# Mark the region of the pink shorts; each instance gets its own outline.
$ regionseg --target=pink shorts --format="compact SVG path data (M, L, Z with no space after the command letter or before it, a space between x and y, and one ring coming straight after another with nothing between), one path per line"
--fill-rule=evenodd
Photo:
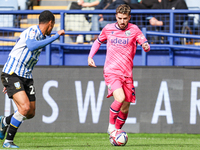
M113 92L117 89L122 87L124 91L125 95L125 101L128 102L135 103L136 96L135 95L135 88L133 84L133 79L130 77L126 77L119 75L112 75L104 74L104 76L105 82L108 87L108 93L107 98L109 98L109 97L113 96Z

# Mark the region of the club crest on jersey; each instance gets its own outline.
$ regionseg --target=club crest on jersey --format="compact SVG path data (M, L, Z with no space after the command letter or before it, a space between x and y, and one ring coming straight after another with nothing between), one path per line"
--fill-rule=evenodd
M116 46L124 46L128 44L129 40L129 38L111 38L111 45Z
M20 89L21 87L19 82L15 82L14 85L16 88L16 89Z
M130 36L131 33L130 30L126 30L128 31L125 31L126 36Z

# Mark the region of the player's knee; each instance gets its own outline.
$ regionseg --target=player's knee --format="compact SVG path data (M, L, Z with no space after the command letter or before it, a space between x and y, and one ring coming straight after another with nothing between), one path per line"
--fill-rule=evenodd
M130 103L124 102L120 110L121 110L121 112L125 113L125 114L129 112L129 109Z
M35 115L35 108L34 110L30 110L28 114L26 116L27 119L30 119L34 117Z
M24 113L22 114L26 116L30 110L30 105L29 104L25 104L21 107L21 111Z
M123 103L125 100L125 96L124 92L122 88L118 88L120 89L116 89L113 93L113 95L115 99L116 100L121 103Z

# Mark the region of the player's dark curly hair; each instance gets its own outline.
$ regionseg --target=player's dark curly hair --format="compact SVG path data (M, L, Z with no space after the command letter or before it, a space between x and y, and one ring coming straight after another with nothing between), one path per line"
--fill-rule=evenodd
M119 13L126 14L130 15L131 11L131 7L130 9L129 5L125 4L122 4L118 6L116 10L116 14Z
M55 22L55 18L52 12L48 10L44 10L46 11L41 12L39 18L39 24L44 23L48 23L50 21Z

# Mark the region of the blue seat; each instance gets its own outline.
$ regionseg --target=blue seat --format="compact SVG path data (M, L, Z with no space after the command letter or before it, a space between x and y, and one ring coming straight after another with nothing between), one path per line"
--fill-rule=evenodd
M10 11L14 10L18 10L18 1L16 0L1 0L0 4L0 8L1 12L3 10ZM14 27L14 24L16 17L15 15L10 15L4 14L6 15L0 15L0 27Z

